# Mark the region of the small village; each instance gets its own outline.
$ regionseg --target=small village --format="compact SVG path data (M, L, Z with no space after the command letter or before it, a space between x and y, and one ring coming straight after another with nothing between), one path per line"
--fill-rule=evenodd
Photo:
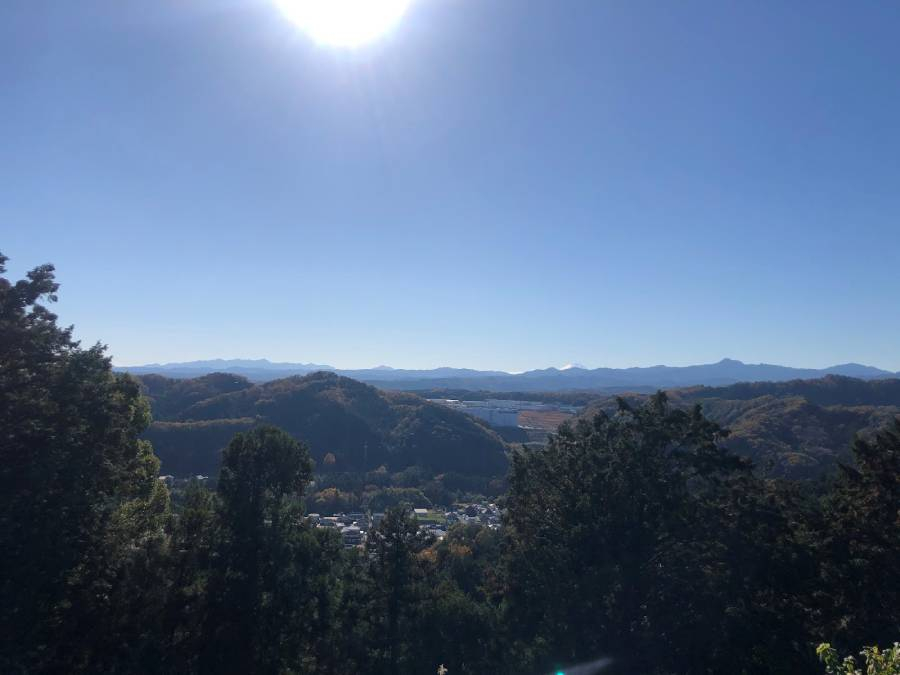
M501 524L501 515L500 510L495 503L481 502L483 503L460 503L447 508L439 507L430 509L420 508L414 509L414 514L419 525L419 530L439 540L446 535L450 527L458 523L475 524L494 529L499 528ZM318 528L333 528L340 534L345 548L361 547L365 545L368 533L378 525L384 517L384 513L359 512L349 512L326 517L313 512L307 516L308 520Z

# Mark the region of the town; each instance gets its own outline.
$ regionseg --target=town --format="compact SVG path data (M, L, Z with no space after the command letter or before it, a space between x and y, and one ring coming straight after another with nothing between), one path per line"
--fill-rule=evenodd
M457 523L478 525L492 529L501 528L502 516L500 508L494 503L487 500L477 502L462 502L447 506L437 506L430 508L413 508L412 512L418 524L419 531L439 541L445 536L450 528ZM341 512L330 515L325 515L318 513L309 513L304 517L310 524L318 528L332 529L340 535L345 548L364 547L368 533L380 523L385 513L368 510ZM172 475L162 475L157 478L171 493L174 501L180 501L185 491L191 483L198 483L209 489L216 489L216 481L208 476L198 475L185 478L177 478Z
M456 504L448 508L439 507L431 509L417 508L413 510L420 531L438 540L443 539L450 527L458 523L476 524L493 529L499 528L501 524L501 510L493 503L483 502L480 503ZM333 529L339 533L345 548L361 547L365 545L368 533L372 529L378 526L385 513L359 512L349 512L326 517L313 512L306 517L316 527Z

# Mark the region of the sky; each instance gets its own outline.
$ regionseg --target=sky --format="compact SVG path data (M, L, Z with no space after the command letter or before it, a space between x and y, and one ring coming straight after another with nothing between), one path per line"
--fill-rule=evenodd
M55 263L61 291L55 310L86 344L102 341L119 365L222 357L322 363L344 368L457 366L518 371L576 361L591 367L705 363L725 357L805 367L855 361L900 371L900 3L831 1L415 0L399 24L384 37L354 50L319 45L286 19L271 0L5 0L0 6L0 241L14 279L40 263Z

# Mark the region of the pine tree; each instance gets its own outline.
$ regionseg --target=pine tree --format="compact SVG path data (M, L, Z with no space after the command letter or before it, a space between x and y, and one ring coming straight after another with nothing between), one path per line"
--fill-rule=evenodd
M213 673L279 673L300 657L296 620L303 604L304 559L309 557L303 549L313 543L302 520L301 503L303 491L311 476L311 465L306 448L283 431L270 426L262 426L235 436L224 452L218 488L219 502L216 558L208 587L209 609L205 620L201 671Z
M822 584L820 602L827 620L821 636L853 651L870 644L891 644L900 634L900 418L870 439L857 438L853 445L856 467L842 466L842 474L828 498L819 549Z
M0 561L0 670L13 673L63 669L68 672L110 670L142 653L155 638L155 618L149 618L148 607L124 601L128 594L139 595L159 587L154 562L165 548L164 526L168 515L168 493L156 478L158 464L149 445L138 438L149 422L149 410L134 379L114 373L101 345L83 349L72 338L72 329L57 327L57 317L41 302L55 302L57 289L52 266L44 265L29 272L26 279L13 283L0 276L0 548L4 549ZM120 649L110 650L109 642L115 635ZM0 254L0 274L5 272L6 258Z

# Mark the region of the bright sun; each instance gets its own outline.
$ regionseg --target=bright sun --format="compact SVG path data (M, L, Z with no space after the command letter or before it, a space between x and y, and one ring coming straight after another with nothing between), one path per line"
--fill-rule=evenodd
M317 42L334 46L349 47L357 46L375 39L385 33L398 22L405 12L412 0L274 0L282 12Z

